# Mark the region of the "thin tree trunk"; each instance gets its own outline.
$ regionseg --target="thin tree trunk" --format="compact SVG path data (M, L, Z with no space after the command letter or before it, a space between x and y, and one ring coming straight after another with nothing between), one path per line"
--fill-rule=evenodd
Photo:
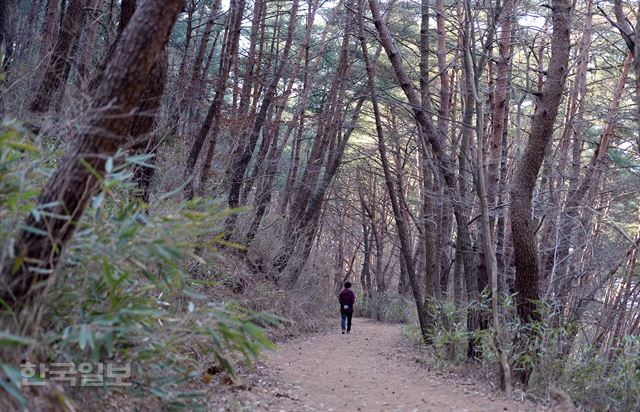
M200 94L201 84L204 80L203 66L207 47L212 33L214 24L220 10L221 4L221 0L214 0L208 19L207 19L194 61L192 70L191 79L187 95L187 106L186 110L190 110L193 106L195 101Z
M230 184L228 200L228 204L231 209L239 207L239 200L245 173L251 158L261 131L266 120L270 106L275 98L276 91L288 61L296 25L298 8L298 0L293 0L289 21L286 39L280 62L278 64L273 78L267 88L258 113L246 143L241 142L239 145L239 152L232 154L233 158L231 166L227 171L227 175L230 179ZM226 228L227 235L231 235L235 227L235 223L237 218L237 214L233 214L227 219ZM204 174L201 179L201 191L206 181L206 177Z
M500 21L500 29L497 36L499 55L496 64L496 80L492 111L492 130L488 168L487 194L490 207L494 207L496 200L496 193L498 185L503 136L506 130L506 126L505 122L507 118L510 87L511 55L511 44L512 28L515 15L516 0L505 0Z
M623 90L626 83L633 56L630 52L624 62L623 68L615 88L610 106L606 117L605 126L595 151L588 166L583 179L579 186L568 194L559 230L560 238L555 256L556 263L555 275L559 280L557 289L557 297L559 301L561 315L566 304L566 298L573 284L574 280L566 273L570 246L573 242L572 234L580 209L581 202L589 190L593 187L602 171L604 161L609 147L609 143L613 135L615 121L618 113Z
M497 262L493 244L491 221L489 213L489 205L485 173L484 143L484 128L483 103L478 93L477 85L479 80L476 69L474 71L473 81L468 82L472 89L473 101L476 107L476 124L477 146L475 150L476 158L476 171L475 180L478 197L480 201L481 216L480 220L481 226L483 257L491 288L491 308L493 328L493 341L499 360L501 381L501 385L507 396L511 397L512 388L510 367L502 342L502 331L499 319L499 304ZM464 64L468 71L472 66L471 59L471 48L466 46L463 52ZM467 19L471 19L469 7L467 7ZM464 29L470 29L467 24Z
M105 57L100 64L88 86L89 92L93 92L101 82L107 65L111 60L122 34L124 29L130 20L136 8L136 4L137 0L122 0L120 10L120 16L117 30L117 34L114 42L110 44Z
M91 0L89 7L90 9L86 16L91 19L88 24L89 28L84 37L84 39L81 54L78 65L78 71L82 82L87 82L89 78L89 74L92 64L93 55L95 52L95 46L98 29L100 25L100 19L102 18L105 0Z
M248 116L249 104L251 93L255 80L255 71L257 66L256 57L256 52L259 30L264 27L265 22L261 23L264 19L267 7L265 0L257 0L254 4L249 49L244 77L240 99L238 112L241 117Z
M190 199L194 194L194 178L193 173L201 151L205 144L207 136L210 131L209 145L203 166L203 174L208 172L214 154L220 127L220 116L230 71L233 61L237 56L241 27L241 23L244 10L245 0L232 0L227 21L228 28L225 44L221 55L220 68L218 74L216 90L213 101L209 108L204 121L197 135L192 144L186 163L183 179L189 182L185 189L185 196Z

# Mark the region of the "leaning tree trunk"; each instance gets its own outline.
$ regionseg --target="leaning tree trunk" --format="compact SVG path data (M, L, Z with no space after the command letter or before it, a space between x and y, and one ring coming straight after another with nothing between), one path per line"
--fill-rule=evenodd
M636 120L640 123L640 40L640 17L636 12L636 21L635 26L632 26L629 20L625 15L622 0L614 0L613 4L617 23L616 27L619 31L629 50L629 52L633 54L633 65L635 73ZM638 135L637 140L638 150L640 150L640 135Z
M0 283L3 287L0 297L11 304L22 305L35 296L38 291L35 287L54 273L67 244L73 235L86 207L93 196L100 191L106 160L128 141L127 134L132 121L131 111L135 108L143 92L146 80L168 38L173 24L183 4L183 0L146 0L141 3L124 31L111 60L107 66L103 78L92 99L92 103L74 139L75 143L63 159L59 167L45 185L37 201L37 205L48 205L47 210L49 214L37 220L31 214L23 225L30 230L23 230L16 239L14 260L2 262Z
M432 323L423 298L420 284L412 256L412 249L408 226L407 211L400 208L405 205L399 199L389 163L384 138L384 134L375 86L373 68L370 61L364 34L364 11L360 0L359 9L359 29L360 45L362 49L367 75L368 86L374 115L377 138L377 144L386 183L400 242L401 259L403 259L416 306L421 333L425 342L430 342L430 327Z

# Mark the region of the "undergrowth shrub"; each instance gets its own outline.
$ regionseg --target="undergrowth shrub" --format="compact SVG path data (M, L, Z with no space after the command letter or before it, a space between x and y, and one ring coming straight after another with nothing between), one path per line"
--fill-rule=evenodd
M588 410L635 411L640 409L640 336L626 336L617 351L603 355L598 344L578 340L567 354L563 352L563 346L557 343L566 341L571 326L557 327L546 322L537 325L540 335L538 347L538 354L530 384L530 391L534 396L545 397L549 385L555 385L565 390L579 404Z
M550 388L557 387L568 393L574 401L586 410L640 411L640 336L626 336L617 351L604 356L598 344L580 339L575 324L558 326L557 315L552 308L541 303L542 321L526 325L521 324L516 313L514 295L502 296L500 317L503 331L502 342L513 372L516 367L533 368L526 395L540 401L548 400ZM437 324L431 331L430 337L432 342L427 351L428 362L439 368L444 368L467 361L467 347L470 337L475 338L481 354L476 363L483 374L489 373L496 384L498 379L497 373L498 357L492 339L493 330L490 323L488 328L471 334L467 331L466 318L469 307L458 307L449 301L443 301L430 311L436 314ZM417 344L424 344L417 322L413 322L403 326L403 334ZM488 296L486 292L478 306L483 316L490 316ZM568 349L567 344L572 338L574 342Z
M415 322L417 315L413 301L393 292L386 291L375 295L363 300L361 312L356 304L357 315L373 318L379 321L394 323L400 323L405 324Z
M25 362L38 363L67 362L111 362L131 365L132 394L153 397L171 407L196 407L203 402L205 392L185 389L185 383L222 371L233 377L236 363L240 361L251 364L263 349L273 348L264 328L280 324L282 319L265 312L252 312L231 301L219 301L205 292L216 282L205 277L193 278L188 271L193 262L208 265L194 250L207 250L213 254L222 241L222 223L229 212L214 200L179 201L180 189L157 200L167 202L166 213L149 215L145 204L132 197L131 164L145 162L145 157L130 157L120 154L107 162L101 193L95 197L79 223L77 232L65 251L62 263L48 281L49 291L41 296L35 304L18 313L0 300L0 389L10 396L0 396L0 409L27 408L53 392L53 409L62 409L74 403L73 393L38 376L29 379L32 383L43 382L44 386L26 388L21 380L20 365ZM2 244L2 262L13 256L13 240L27 212L37 216L47 213L47 205L36 205L38 190L55 165L56 156L30 141L28 134L17 123L4 123L0 132L0 240Z

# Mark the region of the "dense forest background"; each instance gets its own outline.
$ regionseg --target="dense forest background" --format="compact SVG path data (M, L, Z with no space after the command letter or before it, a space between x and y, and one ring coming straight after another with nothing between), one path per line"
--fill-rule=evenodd
M1 386L5 405L33 405L53 393L70 403L75 394L51 384L30 389L21 384L19 364L25 361L74 361L116 359L132 362L139 390L171 404L192 401L180 396L179 385L221 369L232 375L237 360L251 361L269 342L273 326L285 324L291 334L311 329L335 309L335 296L346 279L356 283L360 315L407 324L443 360L483 365L506 392L525 387L533 398L546 399L550 385L560 386L587 409L639 410L640 402L640 70L640 5L625 1L511 0L448 1L312 0L3 0L0 6L0 220Z

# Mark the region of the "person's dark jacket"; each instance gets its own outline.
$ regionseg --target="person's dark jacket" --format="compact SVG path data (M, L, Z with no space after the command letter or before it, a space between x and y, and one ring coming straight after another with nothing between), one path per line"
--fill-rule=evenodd
M350 289L344 288L339 295L339 300L341 313L353 314L353 308L355 303L356 297L354 292ZM345 309L345 305L349 306Z

